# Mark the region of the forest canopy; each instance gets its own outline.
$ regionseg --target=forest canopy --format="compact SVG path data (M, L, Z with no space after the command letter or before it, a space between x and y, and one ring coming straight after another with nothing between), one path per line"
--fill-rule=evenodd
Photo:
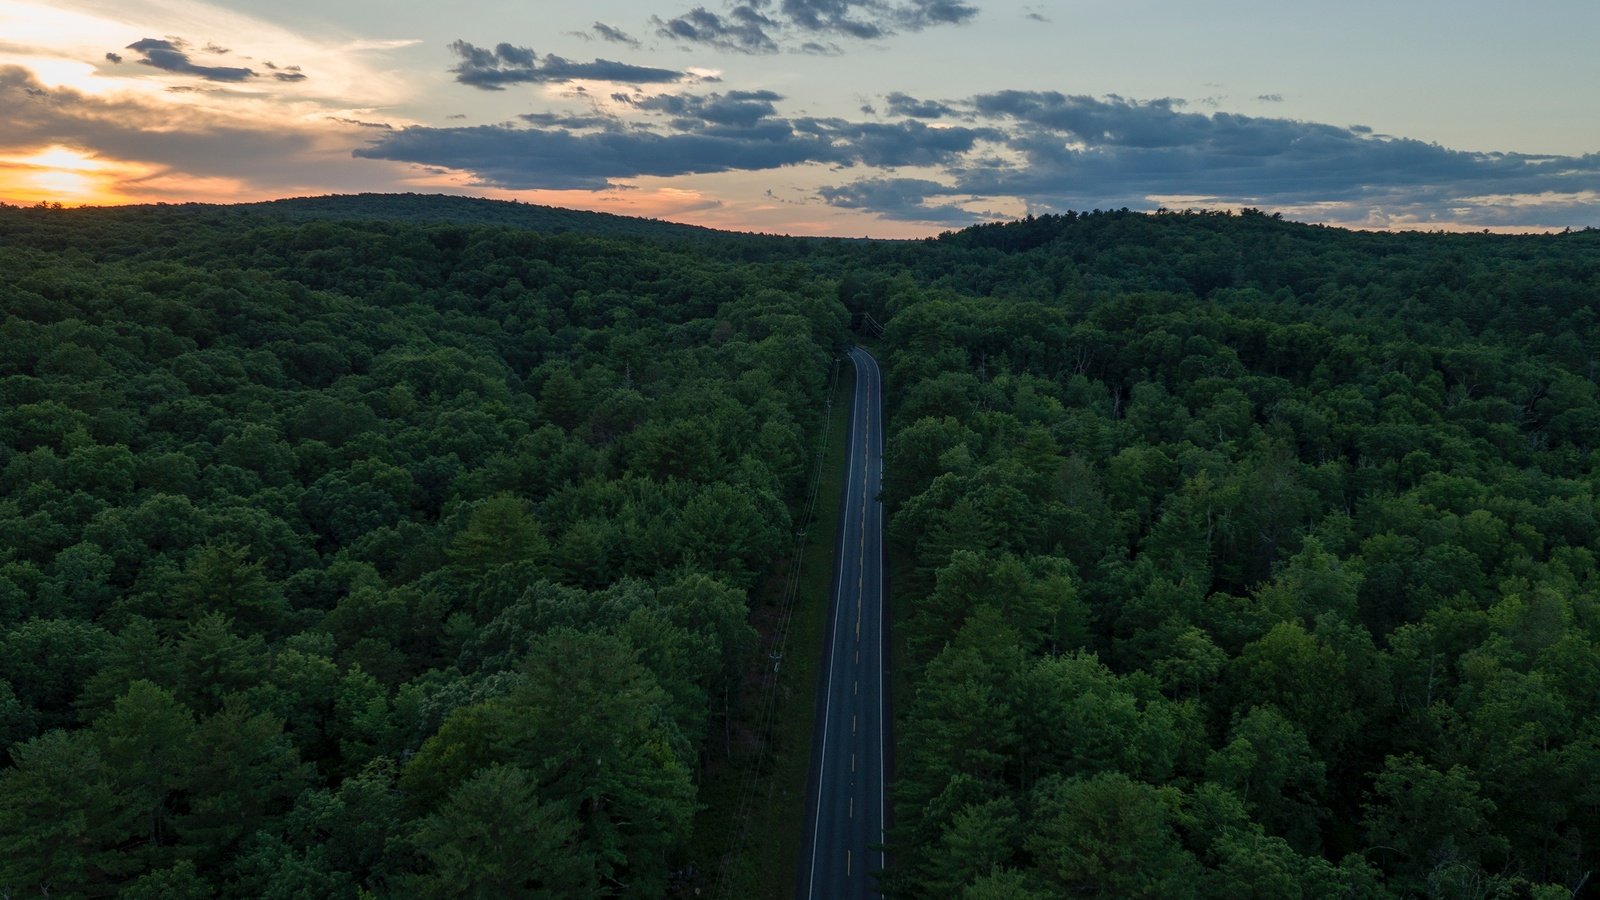
M354 896L358 889L394 896L661 896L684 856L713 721L728 715L755 639L747 596L789 542L832 357L844 344L848 315L800 271L707 261L689 250L474 225L278 221L212 209L0 213L0 714L0 885L9 896Z
M1265 215L1092 213L1037 218L901 243L768 238L444 198L362 197L231 207L0 211L0 892L13 896L663 896L700 887L684 875L706 773L725 757L729 723L746 714L759 589L788 553L803 505L833 360L853 341L871 340L883 364L888 420L884 471L899 668L890 895L912 897L1572 897L1600 864L1600 389L1600 231L1541 236L1363 234L1299 225Z

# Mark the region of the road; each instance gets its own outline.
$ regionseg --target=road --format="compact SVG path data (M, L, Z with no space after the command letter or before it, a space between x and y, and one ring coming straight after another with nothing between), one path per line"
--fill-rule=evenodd
M886 866L882 846L887 819L886 781L889 720L886 715L885 616L883 581L883 511L879 499L883 450L881 374L876 360L862 348L849 352L857 377L848 441L848 466L836 547L834 585L817 709L821 714L813 738L806 841L802 855L798 896L812 900L867 897L877 894L875 874Z

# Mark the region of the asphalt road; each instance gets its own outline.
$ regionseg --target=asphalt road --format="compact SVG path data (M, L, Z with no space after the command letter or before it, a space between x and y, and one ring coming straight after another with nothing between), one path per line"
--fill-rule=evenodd
M875 875L886 866L882 846L886 820L886 749L889 745L886 699L883 568L883 511L879 499L883 451L881 377L876 359L857 347L849 353L856 372L856 387L848 439L848 466L836 546L834 587L817 708L822 715L814 731L807 820L798 895L809 900L867 897L877 894Z

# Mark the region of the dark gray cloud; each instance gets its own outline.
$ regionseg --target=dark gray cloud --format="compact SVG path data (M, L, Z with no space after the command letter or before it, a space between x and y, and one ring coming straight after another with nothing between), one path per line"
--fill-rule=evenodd
M112 52L107 52L105 55L105 59L115 65L120 64L124 61L124 58L119 54Z
M509 84L558 83L580 80L610 81L637 84L673 83L687 79L687 73L666 69L640 66L603 59L580 63L547 53L542 59L530 49L501 42L492 49L481 48L458 39L448 47L462 61L452 69L458 82L485 90L502 90Z
M474 173L482 184L511 189L606 189L616 181L641 176L670 176L738 171L760 171L808 163L847 167L889 167L950 164L992 133L972 128L933 129L920 122L859 123L838 119L808 118L787 119L740 109L742 103L757 109L777 96L763 92L732 93L704 98L663 101L635 99L676 117L671 132L615 124L590 133L593 122L525 117L534 127L485 126L452 128L413 127L383 136L355 152L355 156L466 170Z
M243 82L255 78L257 74L250 68L200 65L193 62L182 41L146 38L129 45L125 48L141 54L140 63L161 70L178 74L193 75L209 81L231 83Z
M725 126L750 127L762 119L776 115L775 103L784 100L783 96L771 91L732 91L725 93L713 93L708 95L670 94L639 97L616 93L612 98L641 110L662 112L674 117L673 125L681 130L690 130L705 124Z
M958 127L931 127L919 121L891 123L860 123L837 119L808 119L793 120L793 126L797 132L826 136L848 147L852 158L866 165L885 168L952 165L981 141L1002 141L1006 135L997 129Z
M959 0L744 0L736 0L721 14L699 7L666 20L656 19L658 33L671 39L744 53L773 53L785 48L804 53L831 55L842 52L838 45L819 38L823 36L869 41L882 39L901 31L918 31L935 26L966 23L979 12L976 7Z
M874 209L889 217L931 222L925 201L951 196L1019 199L1041 210L1133 207L1149 209L1162 198L1200 198L1217 205L1339 209L1344 221L1379 216L1410 221L1461 220L1491 224L1524 224L1540 216L1545 224L1580 224L1597 216L1600 155L1556 157L1458 151L1418 141L1373 135L1369 131L1286 119L1186 111L1184 102L1170 98L1140 102L1117 97L1100 98L1031 91L1002 91L954 103L1006 133L1007 162L956 157L937 182L874 177L823 191L823 199L836 205Z
M893 16L901 27L914 31L940 25L953 25L967 23L979 13L976 7L958 0L916 0L893 9Z
M885 96L888 111L890 115L924 119L939 119L957 114L956 110L947 103L929 100L920 100L903 93L896 92Z
M380 130L392 131L393 127L390 123L382 122L370 122L356 119L330 116L328 120L343 124L357 127Z
M570 115L555 113L544 112L523 114L517 117L536 126L547 128L561 128L579 130L601 128L599 129L616 130L622 128L623 124L619 118L603 114L579 115Z
M611 186L613 180L644 176L669 176L737 170L762 170L838 156L826 140L798 136L793 133L731 137L707 134L668 134L617 131L586 134L558 128L511 128L502 125L455 128L408 128L354 151L356 156L470 170L481 184L511 189L560 189L601 190Z
M748 5L739 5L723 16L700 7L667 20L655 19L658 34L665 37L720 49L752 54L774 53L779 51L779 45L773 34L780 26L779 22L769 18Z
M880 100L886 120L794 116L781 111L785 97L773 91L670 92L622 91L611 97L585 114L534 113L514 125L402 129L377 135L356 156L471 172L480 185L512 189L607 189L633 178L762 171L809 164L834 168L832 183L807 193L813 201L896 219L956 226L993 216L976 210L1022 207L1041 212L1096 208L1154 208L1161 205L1256 206L1323 221L1357 224L1587 225L1600 218L1600 154L1561 157L1461 151L1348 126L1212 111L1202 99L1096 97L1049 91L1004 90L958 99L924 98L894 91ZM496 49L484 68L545 67L530 51ZM796 15L794 7L775 0L750 9L772 21ZM858 3L809 6L819 24L825 15L855 15Z
M641 42L623 30L619 28L606 23L597 21L592 25L591 29L595 35L608 42L622 44L637 49L641 46Z
M1284 98L1280 93L1270 93L1258 95L1256 99L1259 101L1264 102L1278 103L1283 102Z
M981 217L949 204L928 203L930 199L951 195L952 191L947 186L931 180L898 178L867 178L846 185L824 187L818 192L820 199L832 206L868 211L896 220L926 222L954 227L963 227L974 223Z

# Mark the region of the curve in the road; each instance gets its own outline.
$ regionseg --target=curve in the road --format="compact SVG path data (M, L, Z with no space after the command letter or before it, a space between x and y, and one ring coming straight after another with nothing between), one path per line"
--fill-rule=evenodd
M885 614L883 582L883 512L879 499L882 471L883 437L881 375L875 358L859 347L849 353L857 376L847 447L849 460L836 545L834 585L818 708L823 713L814 731L806 839L798 896L812 900L866 897L876 893L876 874L885 868L888 722L886 717Z

